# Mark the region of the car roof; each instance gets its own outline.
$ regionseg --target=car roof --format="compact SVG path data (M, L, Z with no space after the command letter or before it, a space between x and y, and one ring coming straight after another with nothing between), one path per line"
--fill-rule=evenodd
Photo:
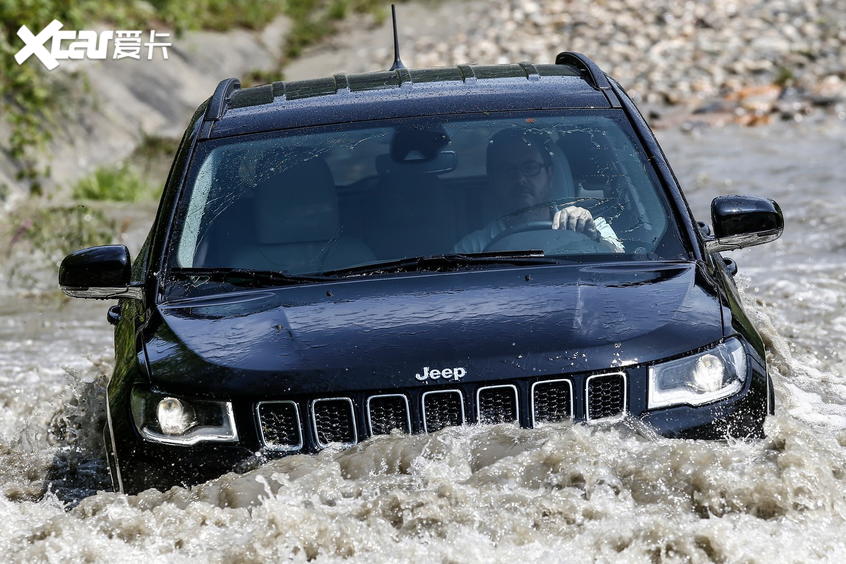
M608 85L607 77L587 58L578 54L571 54L579 57L552 64L461 65L454 67L384 71L358 74L338 74L325 78L275 83L243 89L235 78L222 81L208 104L201 139L218 138L257 132L367 120L456 113L561 108L608 108L613 106L602 88Z

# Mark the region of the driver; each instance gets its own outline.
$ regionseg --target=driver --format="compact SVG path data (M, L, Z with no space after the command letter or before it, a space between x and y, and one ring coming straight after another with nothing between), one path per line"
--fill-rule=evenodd
M608 223L601 217L594 218L587 209L572 205L560 209L554 203L552 153L550 149L551 141L545 133L535 130L511 128L499 131L490 139L487 149L487 174L492 190L492 195L498 205L497 219L481 229L468 234L456 244L455 251L459 253L482 252L499 235L509 229L535 221L551 221L551 228L576 231L589 237L607 248L609 252L620 253L624 252L623 244Z

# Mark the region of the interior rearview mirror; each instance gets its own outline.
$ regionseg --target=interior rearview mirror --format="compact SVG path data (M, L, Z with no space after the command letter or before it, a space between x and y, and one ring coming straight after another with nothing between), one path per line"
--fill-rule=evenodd
M70 254L62 261L59 272L59 284L64 293L72 297L100 299L129 298L141 299L143 293L141 288L130 286L131 274L129 250L123 245L111 245L87 248Z
M731 195L715 197L711 205L711 214L714 238L707 241L706 246L709 251L727 251L761 244L776 240L782 233L784 224L781 209L775 201L760 197Z

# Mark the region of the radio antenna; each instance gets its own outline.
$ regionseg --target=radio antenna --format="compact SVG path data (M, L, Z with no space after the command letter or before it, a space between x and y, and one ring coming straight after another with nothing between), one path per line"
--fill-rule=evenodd
M398 33L397 29L396 12L395 4L391 4L392 19L393 25L394 56L394 62L389 71L394 71L398 69L404 69L406 68L400 58L399 49Z

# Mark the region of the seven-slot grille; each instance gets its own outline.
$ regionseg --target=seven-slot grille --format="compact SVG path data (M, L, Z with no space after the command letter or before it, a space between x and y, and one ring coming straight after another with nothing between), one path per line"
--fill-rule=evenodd
M398 393L370 395L358 409L350 397L320 398L301 404L290 400L261 402L255 405L262 441L269 450L294 451L304 447L303 426L310 426L313 436L310 441L323 448L331 443L354 444L360 438L356 424L359 409L364 409L363 422L369 435L388 434L395 429L406 434L419 429L412 426L412 414L409 395ZM569 420L574 417L574 392L573 381L569 379L555 379L533 382L527 400L532 426ZM585 414L579 415L591 420L622 416L626 410L626 377L623 372L590 376L586 379L583 391ZM434 432L449 426L461 425L466 421L464 395L460 389L442 389L424 392L420 397L417 412L422 418L421 428L425 432ZM499 423L520 422L521 393L513 383L478 387L475 394L476 420L481 423ZM302 420L299 406L309 411L309 417Z
M517 388L512 385L499 385L480 388L477 393L477 410L480 423L493 424L519 421L519 415Z
M588 420L598 419L619 416L624 413L626 400L626 388L625 375L621 373L616 374L598 375L588 377L586 387L586 416Z

